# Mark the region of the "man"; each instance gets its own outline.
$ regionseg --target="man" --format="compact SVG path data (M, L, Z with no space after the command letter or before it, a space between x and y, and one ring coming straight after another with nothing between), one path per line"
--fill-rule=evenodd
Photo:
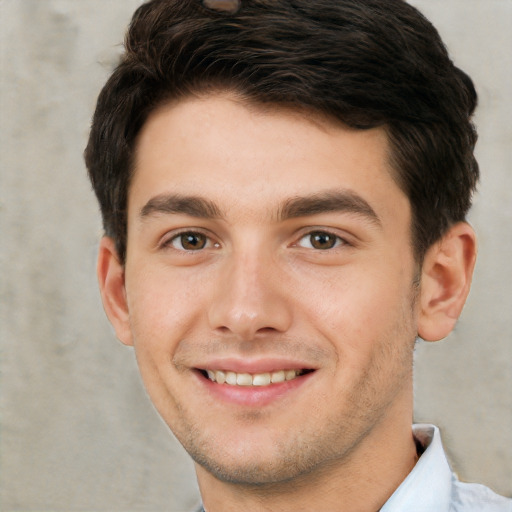
M412 426L412 356L416 337L438 341L452 330L468 295L476 254L475 234L465 220L479 173L473 154L476 136L471 120L477 99L471 79L452 64L435 29L419 12L401 0L275 1L155 0L142 5L134 15L126 40L126 54L100 95L85 156L91 180L100 203L106 235L99 246L98 275L105 309L122 343L134 346L143 381L157 410L194 460L205 512L222 511L511 511L512 502L481 486L459 483L449 470L435 426Z

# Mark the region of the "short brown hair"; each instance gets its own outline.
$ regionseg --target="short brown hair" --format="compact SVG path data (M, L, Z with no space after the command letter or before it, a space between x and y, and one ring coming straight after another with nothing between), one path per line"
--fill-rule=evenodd
M477 136L471 118L476 106L477 96L471 79L453 64L435 28L418 10L402 0L244 0L236 13L214 11L203 6L199 0L152 0L139 7L135 13L126 36L124 56L99 95L85 156L90 178L100 204L105 232L114 239L121 261L125 260L127 224L126 210L136 138L149 113L165 102L214 89L233 90L250 102L310 110L360 130L383 125L387 131L391 147L391 160L398 184L409 197L412 209L412 239L416 257L421 260L427 248L440 237L452 223L465 219L479 175L478 166L473 154Z

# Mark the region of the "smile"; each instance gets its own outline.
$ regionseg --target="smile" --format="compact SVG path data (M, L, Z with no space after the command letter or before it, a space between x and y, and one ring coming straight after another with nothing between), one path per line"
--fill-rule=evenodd
M219 384L226 384L232 386L268 386L272 384L280 383L293 380L302 375L311 371L312 370L282 370L264 373L258 373L254 374L246 373L237 373L232 371L214 370L204 370L204 371L210 380Z

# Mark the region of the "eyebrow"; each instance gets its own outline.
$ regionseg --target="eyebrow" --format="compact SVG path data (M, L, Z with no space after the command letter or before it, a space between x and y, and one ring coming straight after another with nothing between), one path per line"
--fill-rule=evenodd
M286 201L280 209L278 215L278 220L285 220L300 217L332 212L349 212L365 218L376 225L381 226L381 221L377 214L367 201L353 191L347 190L342 190L338 191L328 191L308 196L292 198Z
M221 212L213 202L203 198L194 196L184 196L177 194L165 194L151 198L140 211L140 217L145 218L157 214L184 214L198 218L222 218Z
M292 197L284 202L278 210L277 219L279 221L331 212L345 212L352 213L365 218L377 226L381 226L381 220L367 201L353 191L347 190L331 190L311 195ZM151 198L142 208L140 212L140 218L146 218L152 215L163 214L184 214L195 218L214 219L224 218L223 214L215 203L207 199L196 196L185 196L177 194L163 194Z

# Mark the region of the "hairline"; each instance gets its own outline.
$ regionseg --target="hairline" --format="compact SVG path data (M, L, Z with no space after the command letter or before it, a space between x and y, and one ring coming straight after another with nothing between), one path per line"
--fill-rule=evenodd
M394 151L392 139L389 132L390 124L386 123L368 128L350 126L341 119L311 105L299 105L289 102L268 101L248 95L234 86L222 86L212 83L199 85L184 93L164 92L159 99L147 110L145 118L132 142L130 161L128 167L128 178L126 186L126 197L124 241L124 253L123 264L126 259L126 250L128 242L128 201L133 179L137 171L137 155L139 139L150 118L160 112L192 99L206 99L212 97L226 97L242 105L254 114L280 114L299 116L323 130L327 127L344 128L355 131L361 131L375 129L383 129L386 139L386 158L385 167L389 172L390 177L407 198L411 212L410 227L409 225L411 249L415 260L421 268L427 248L420 247L417 239L416 228L417 221L411 197L403 183L397 157ZM447 230L445 230L429 247L441 238Z

